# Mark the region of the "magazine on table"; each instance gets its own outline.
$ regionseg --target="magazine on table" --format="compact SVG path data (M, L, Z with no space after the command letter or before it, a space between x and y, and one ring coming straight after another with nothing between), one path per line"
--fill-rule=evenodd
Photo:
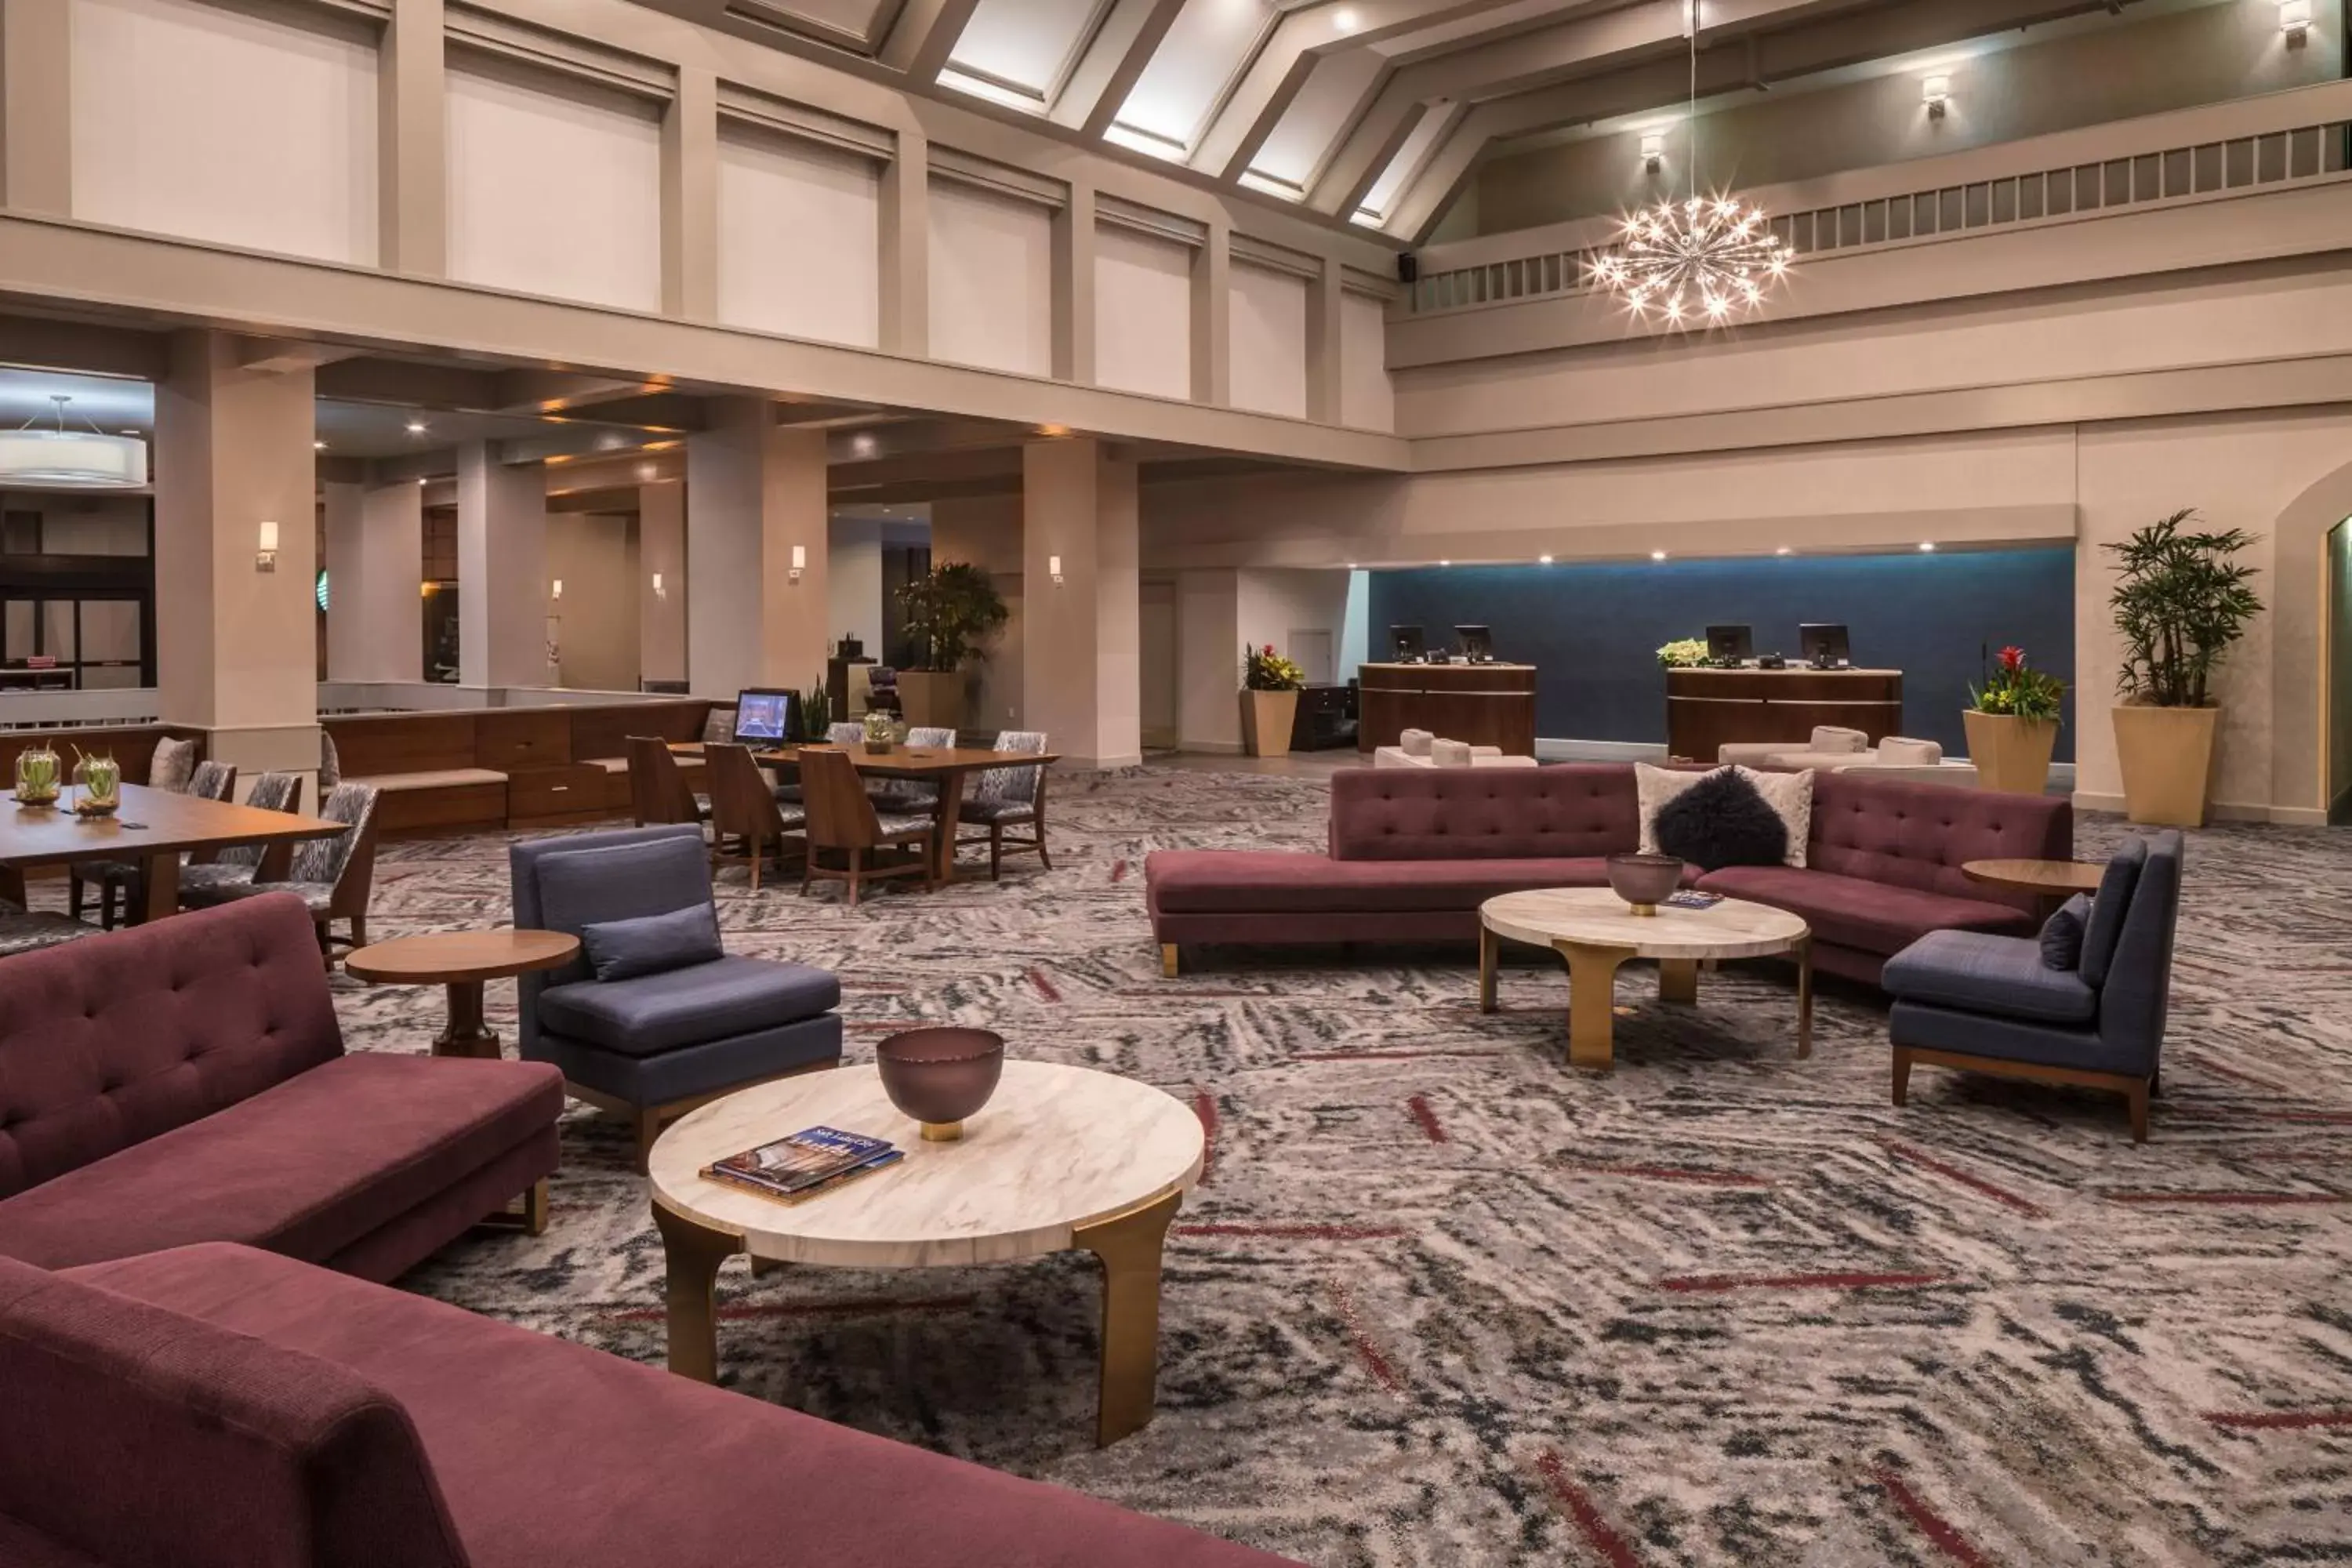
M700 1172L707 1178L782 1201L794 1202L899 1160L904 1152L887 1141L822 1126L803 1130L715 1162Z

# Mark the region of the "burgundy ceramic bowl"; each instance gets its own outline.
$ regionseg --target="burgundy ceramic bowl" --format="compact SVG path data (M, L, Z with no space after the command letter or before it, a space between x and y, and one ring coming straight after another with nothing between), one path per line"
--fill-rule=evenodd
M1000 1079L1003 1059L1003 1038L993 1032L975 1028L936 1026L902 1032L884 1038L876 1048L882 1086L894 1106L922 1124L922 1136L930 1141L949 1141L961 1136L961 1121L980 1110L990 1099Z
M1612 854L1606 862L1609 887L1640 913L1654 913L1656 905L1673 895L1679 888L1685 863L1681 858L1661 854Z

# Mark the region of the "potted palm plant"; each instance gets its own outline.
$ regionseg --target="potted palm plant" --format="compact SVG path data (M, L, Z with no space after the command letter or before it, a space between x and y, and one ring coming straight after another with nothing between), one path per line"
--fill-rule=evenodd
M961 729L964 719L964 665L985 655L979 645L1005 624L1008 609L986 572L970 563L942 563L898 591L905 615L905 637L913 648L915 663L898 674L898 683L905 721L910 725Z
M2105 549L2116 556L2118 580L2110 595L2115 625L2126 647L2117 689L2126 700L2112 710L2129 818L2136 823L2199 826L2206 816L2220 709L2210 693L2212 674L2263 605L2249 584L2259 569L2232 559L2256 540L2244 531L2182 531L2198 515L2185 509Z
M2023 649L2011 645L2001 649L1997 665L1971 692L1972 705L1962 712L1969 759L1978 771L1979 787L2001 792L2039 795L2046 790L2051 759L2060 721L2064 686L2054 675L2031 668Z
M1286 754L1291 749L1298 691L1305 682L1300 667L1267 644L1261 647L1245 646L1245 678L1242 699L1242 717L1245 751L1253 756Z

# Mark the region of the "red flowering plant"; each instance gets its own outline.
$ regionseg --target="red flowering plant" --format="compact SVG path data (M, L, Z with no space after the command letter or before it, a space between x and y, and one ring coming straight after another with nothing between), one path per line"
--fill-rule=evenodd
M2032 722L2058 722L2065 684L2053 675L2031 668L2023 648L2010 645L2001 648L1997 663L1979 685L1970 687L1975 710L1985 713L2013 717Z
M1304 672L1296 662L1277 653L1270 642L1261 647L1245 646L1245 688L1251 690L1297 690L1304 685Z

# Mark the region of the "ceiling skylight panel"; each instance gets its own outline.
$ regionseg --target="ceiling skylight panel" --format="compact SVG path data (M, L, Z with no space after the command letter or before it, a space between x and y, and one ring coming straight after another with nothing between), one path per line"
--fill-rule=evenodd
M1367 49L1353 48L1325 55L1317 62L1297 94L1252 162L1249 173L1291 192L1302 195L1347 129L1383 68L1381 57Z
M1413 128L1374 184L1353 217L1354 221L1376 225L1385 221L1406 182L1423 164L1449 118L1449 108L1442 103L1424 105Z
M1192 148L1210 118L1270 32L1280 13L1266 0L1188 0L1118 114L1112 139L1170 157L1181 157Z
M940 79L942 84L1040 111L1050 108L1109 7L1109 0L981 0L959 37Z
M876 44L888 0L734 0L734 6L752 17L795 32L868 50Z

